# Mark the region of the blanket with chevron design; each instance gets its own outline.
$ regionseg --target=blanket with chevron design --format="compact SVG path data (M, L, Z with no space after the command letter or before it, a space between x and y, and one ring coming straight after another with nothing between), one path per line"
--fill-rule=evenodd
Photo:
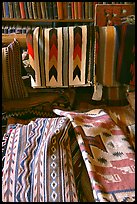
M84 26L75 26L48 28L36 27L34 31L28 30L26 37L30 62L30 64L35 74L31 78L31 86L37 88L53 87L72 86L82 86L92 81L94 70L93 72L94 57L93 53L94 49L94 27L92 26L82 25Z

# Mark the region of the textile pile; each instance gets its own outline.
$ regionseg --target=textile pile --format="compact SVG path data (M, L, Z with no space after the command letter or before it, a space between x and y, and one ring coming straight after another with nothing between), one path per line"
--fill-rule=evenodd
M123 129L117 125L107 112L102 109L94 109L88 112L83 112L65 111L58 109L53 109L54 113L58 115L53 118L38 118L24 124L23 120L19 121L9 120L6 131L3 138L2 153L3 151L2 190L3 202L44 202L75 202L129 202L133 202L135 199L135 152L133 147ZM87 188L83 187L87 184Z

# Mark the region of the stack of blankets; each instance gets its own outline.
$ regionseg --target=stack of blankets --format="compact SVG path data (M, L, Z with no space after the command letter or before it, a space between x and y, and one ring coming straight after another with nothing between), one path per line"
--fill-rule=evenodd
M135 151L134 146L127 133L118 123L112 116L102 109L93 109L87 112L68 111L64 111L60 109L54 109L53 111L57 116L53 118L37 118L34 120L16 120L13 118L8 120L7 128L3 138L2 149L2 198L3 202L135 202Z

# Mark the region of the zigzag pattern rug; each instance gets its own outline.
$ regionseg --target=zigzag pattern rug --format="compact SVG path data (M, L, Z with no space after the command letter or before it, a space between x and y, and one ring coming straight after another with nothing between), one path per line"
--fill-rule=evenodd
M68 117L72 123L74 130L76 134L76 138L80 148L82 155L88 174L93 191L94 198L96 202L133 202L135 199L135 153L132 147L128 141L126 136L124 132L111 118L104 110L100 109L95 109L85 113L69 112L56 109L54 111L57 115Z
M33 32L29 30L26 36L29 55L30 60L30 64L34 72L35 77L31 76L31 83L32 87L39 88L51 87L74 86L79 86L88 85L93 80L94 58L94 30L93 26L88 26L84 25L82 26L73 26L53 28L43 28L39 27L35 28Z
M9 126L5 135L5 142L3 142L3 145L7 144L5 155L3 159L4 165L3 171L2 186L2 198L3 202L73 202L78 201L78 198L76 189L76 185L73 168L73 164L77 164L78 156L76 148L77 144L73 142L68 135L71 128L71 123L67 118L61 117L56 118L38 118L34 121L29 122L28 125L18 124ZM78 174L75 170L75 175L78 179L80 170L79 169ZM73 160L71 159L73 154Z

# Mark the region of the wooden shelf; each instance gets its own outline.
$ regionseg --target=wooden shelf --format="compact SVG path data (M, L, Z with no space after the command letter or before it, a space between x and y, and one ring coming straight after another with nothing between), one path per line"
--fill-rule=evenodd
M46 25L46 26L54 24L61 25L70 24L74 25L74 23L86 24L92 23L93 25L94 20L92 19L29 19L7 18L2 18L2 24L5 25L12 25L19 24L21 27L21 25L25 25L29 26L30 24L31 28L33 26L39 26ZM18 34L12 33L10 34L2 34L2 46L5 46L9 44L15 37L18 40L21 46L21 47L25 48L26 46L26 34Z
M94 20L92 19L29 19L15 18L2 18L2 22L12 22L10 21L19 22L32 22L30 23L35 22L46 22L44 23L51 22L94 22Z
M65 23L63 24L74 23L81 23L81 24L85 23L87 24L92 23L95 21L92 19L23 19L19 18L21 19L13 18L2 18L2 24L5 25L10 23L10 25L13 24L17 24L19 23L21 25L29 25L33 26L37 25L35 26L44 25L48 25L48 24L50 25L54 23L55 24L60 24Z

